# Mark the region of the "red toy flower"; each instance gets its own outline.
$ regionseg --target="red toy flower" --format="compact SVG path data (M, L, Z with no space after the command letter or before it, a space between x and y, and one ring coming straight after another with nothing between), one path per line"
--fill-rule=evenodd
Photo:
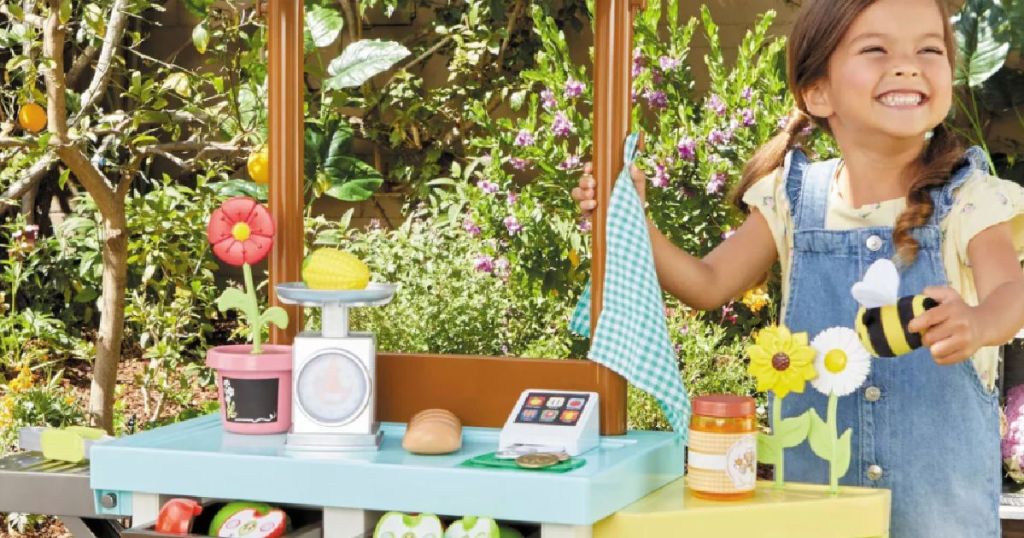
M224 202L212 215L208 224L207 234L209 242L213 245L214 254L221 260L232 265L254 264L266 257L272 248L275 229L274 223L269 212L263 205L248 197L235 197Z

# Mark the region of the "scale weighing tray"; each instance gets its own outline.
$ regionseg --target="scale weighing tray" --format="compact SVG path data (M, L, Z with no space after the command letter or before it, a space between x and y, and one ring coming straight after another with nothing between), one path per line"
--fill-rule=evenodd
M379 451L346 453L319 458L285 454L284 436L249 436L224 433L216 413L103 443L91 449L91 487L100 492L172 494L221 499L244 499L312 506L433 513L448 515L484 514L498 519L572 525L591 525L683 475L684 449L680 438L671 432L634 431L622 436L602 438L599 447L580 456L587 461L581 468L562 474L523 470L499 470L458 467L465 460L497 449L499 429L463 427L463 447L455 454L436 456L412 455L400 447L405 423L382 423L383 441Z

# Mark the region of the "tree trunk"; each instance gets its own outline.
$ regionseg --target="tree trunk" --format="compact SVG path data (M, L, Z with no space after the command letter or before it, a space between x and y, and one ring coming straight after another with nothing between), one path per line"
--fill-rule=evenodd
M88 409L92 422L109 432L113 432L113 413L118 365L120 359L124 325L124 310L127 274L127 229L123 207L112 215L103 215L103 246L102 250L103 266L100 325L96 341L96 351Z

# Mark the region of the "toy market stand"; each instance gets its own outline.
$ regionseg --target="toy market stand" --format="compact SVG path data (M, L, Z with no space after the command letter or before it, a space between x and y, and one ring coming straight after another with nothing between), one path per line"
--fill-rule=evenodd
M886 536L889 496L886 490L844 489L838 497L828 497L817 487L792 485L783 493L763 488L752 502L716 503L692 499L683 486L684 446L672 432L626 431L626 381L592 361L378 353L377 410L384 434L381 450L324 458L287 456L283 436L239 436L223 432L218 416L207 416L99 444L91 450L91 486L98 516L133 516L136 526L153 521L164 497L191 496L207 500L253 500L322 509L322 535L334 538L363 537L380 511L430 512L442 515L481 515L538 525L542 538L629 537L682 535L820 537L826 528L837 538ZM299 280L303 255L303 104L302 99L303 1L269 0L270 209L279 232L270 258L271 300L277 305L276 284ZM498 430L521 391L534 386L600 393L601 442L598 448L583 454L586 465L562 474L525 470L492 470L458 467L467 458L497 449ZM604 267L606 208L612 180L623 164L621 146L629 129L633 17L644 6L641 0L595 0L594 166L600 203L594 217L592 321L601 310ZM428 408L448 408L465 424L463 449L447 456L414 456L399 446L405 423L415 412ZM288 344L302 325L300 308L286 306L292 321L287 332L273 329L272 342ZM49 496L71 495L54 487Z

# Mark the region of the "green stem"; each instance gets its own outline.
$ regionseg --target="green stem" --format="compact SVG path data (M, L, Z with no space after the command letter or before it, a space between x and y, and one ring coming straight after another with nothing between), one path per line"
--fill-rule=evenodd
M773 392L772 418L773 436L777 436L782 420L781 411L782 399ZM775 489L782 489L784 485L784 447L779 447L779 459L775 469Z
M243 263L243 269L245 284L246 294L253 308L254 319L250 319L250 336L252 343L252 354L262 354L262 349L261 341L262 333L262 328L258 318L259 316L258 304L255 289L253 282L251 266L247 263Z
M838 398L833 391L829 396L827 410L827 425L833 441L833 450L832 459L829 460L829 467L830 483L829 492L833 494L838 494L838 484L837 467L835 461L836 454L835 453L838 446L837 419L837 404Z

